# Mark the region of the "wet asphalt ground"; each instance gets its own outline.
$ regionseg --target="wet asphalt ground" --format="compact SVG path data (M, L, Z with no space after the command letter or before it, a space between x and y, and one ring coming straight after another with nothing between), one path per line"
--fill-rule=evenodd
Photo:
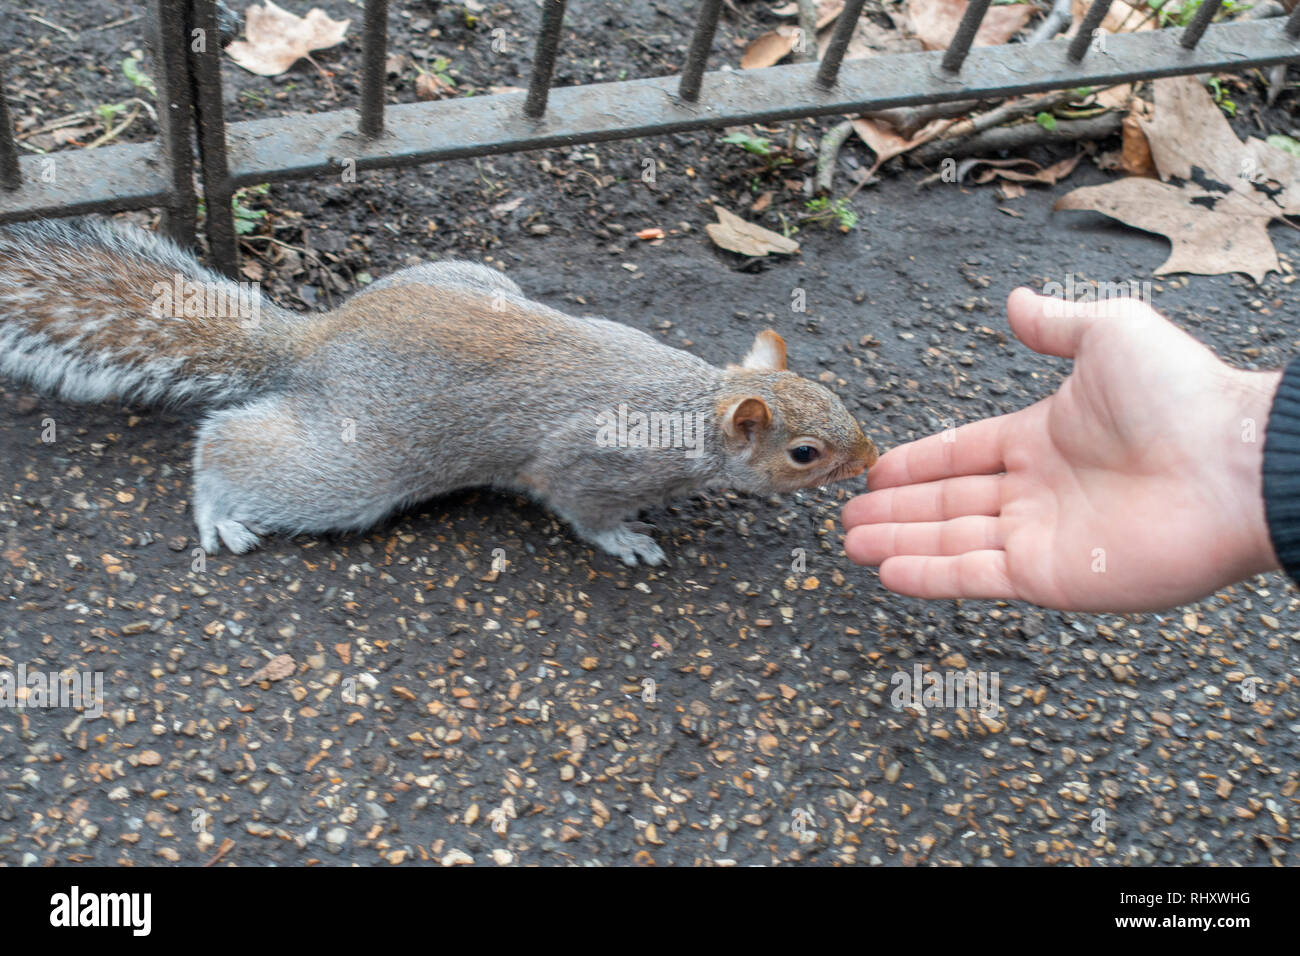
M269 540L259 552L197 561L188 497L194 414L62 404L0 382L0 670L91 672L104 681L101 717L66 708L0 708L0 863L7 864L659 864L1269 865L1297 863L1300 601L1281 576L1260 577L1165 615L1069 615L999 602L921 602L894 597L842 557L838 510L859 484L775 500L718 494L647 514L670 559L661 569L629 569L581 544L537 505L482 491L431 501L366 534ZM533 155L368 176L359 193L318 185L277 187L273 203L321 226L318 248L339 250L338 222L370 237L375 275L414 256L484 253L465 237L492 229L491 255L530 295L555 307L622 320L718 363L737 359L760 328L774 327L788 340L791 367L836 389L883 449L956 423L1016 409L1050 393L1068 366L1027 352L1010 339L1001 303L1017 283L1150 280L1168 245L1093 215L1051 212L1053 197L1107 177L1086 163L1063 185L1004 202L988 187L915 187L917 172L891 176L853 198L862 223L851 234L805 229L801 255L745 269L705 239L716 137L696 135L546 154L596 175L557 178ZM1290 229L1273 227L1286 270L1257 287L1240 276L1154 281L1153 303L1237 365L1275 367L1300 346L1292 270L1300 245ZM916 670L997 677L997 709L893 707L894 680ZM524 203L499 223L462 197L449 212L448 195L481 177L505 180ZM664 160L659 191L638 191L635 175L648 148ZM612 170L626 178L577 201L566 187ZM651 225L670 232L658 246L631 237ZM794 290L804 290L807 312L791 311Z

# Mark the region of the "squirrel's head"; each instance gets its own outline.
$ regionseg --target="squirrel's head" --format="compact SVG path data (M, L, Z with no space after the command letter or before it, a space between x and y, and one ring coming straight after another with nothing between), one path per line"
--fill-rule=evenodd
M741 366L728 366L724 373L724 388L716 409L721 438L727 457L728 484L735 489L756 493L788 492L860 476L878 457L876 448L841 402L829 389L786 370L786 347L782 338L772 330L760 332Z

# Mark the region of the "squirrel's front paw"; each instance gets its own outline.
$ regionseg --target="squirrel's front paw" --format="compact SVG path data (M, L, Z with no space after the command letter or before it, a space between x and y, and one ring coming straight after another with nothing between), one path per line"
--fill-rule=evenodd
M667 559L664 552L652 538L645 534L634 531L629 525L623 525L611 530L597 533L591 536L590 540L609 553L619 558L628 566L636 566L638 558L647 565L654 566L661 564Z

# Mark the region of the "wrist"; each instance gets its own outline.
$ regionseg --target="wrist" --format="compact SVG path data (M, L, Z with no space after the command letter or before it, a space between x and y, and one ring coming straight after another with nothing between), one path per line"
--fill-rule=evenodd
M1275 396L1282 378L1281 371L1258 372L1230 370L1226 391L1231 417L1227 426L1235 432L1226 461L1228 486L1224 503L1235 503L1233 518L1237 523L1233 531L1232 559L1240 577L1279 569L1281 564L1274 548L1265 496L1265 466L1268 429Z

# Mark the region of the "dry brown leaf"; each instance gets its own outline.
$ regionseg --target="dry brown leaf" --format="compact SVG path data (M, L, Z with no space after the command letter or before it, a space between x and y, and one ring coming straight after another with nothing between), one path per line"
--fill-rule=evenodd
M947 48L968 5L968 0L906 0L906 9L911 31L928 50L942 50ZM1024 26L1037 9L1031 4L992 5L988 10L974 40L973 46L1001 45Z
M988 168L971 177L976 184L986 184L995 178L1018 183L1035 183L1047 185L1054 185L1069 175L1077 165L1082 154L1059 161L1047 168L1039 168L1030 174L1009 167L1013 165L1038 165L1028 160L1009 160L1005 161L975 160L969 161L970 167L987 164Z
M1193 167L1198 167L1208 176L1228 187L1240 191L1252 191L1251 185L1242 175L1242 160L1247 154L1246 147L1238 139L1208 91L1193 75L1155 80L1153 116L1148 120L1139 118L1139 122L1148 142L1154 163L1162 181L1174 176L1191 180Z
M1212 193L1190 184L1181 187L1141 177L1129 177L1112 183L1076 189L1057 200L1054 209L1097 211L1141 230L1165 236L1173 246L1168 260L1154 271L1156 276L1174 273L1215 274L1238 272L1251 276L1258 284L1269 271L1279 271L1278 258L1266 230L1272 215L1251 199L1236 193ZM1213 208L1192 201L1213 202Z
M1023 197L1027 192L1026 188L1021 184L1013 182L1001 182L998 191L1002 199L1009 200Z
M903 137L887 122L873 118L858 118L851 121L856 133L876 155L876 161L867 173L872 176L884 162L934 139L956 121L952 119L937 119L932 121L910 138Z
M706 232L718 247L744 255L759 257L772 253L791 254L798 252L800 247L798 243L779 234L747 221L716 204L713 208L719 220L717 224L707 224Z
M1146 136L1141 127L1141 121L1149 115L1149 105L1139 100L1134 100L1129 112L1122 121L1122 145L1119 157L1119 168L1131 175L1154 177L1157 172Z
M293 658L287 654L281 654L274 657L241 683L245 685L262 681L278 681L293 674L296 668Z
M419 74L415 83L415 90L418 98L424 101L435 100L455 95L455 86L444 80L435 73L428 72Z
M1252 138L1245 143L1248 151L1243 170L1249 180L1257 184L1268 182L1283 190L1272 198L1286 215L1300 215L1300 158L1293 155L1260 139Z
M753 69L770 67L776 64L793 50L798 37L798 27L782 26L776 30L761 35L747 46L742 56L740 65L742 69Z
M281 8L270 0L266 0L263 6L250 6L246 12L245 33L247 40L235 41L225 48L239 66L259 75L272 76L283 74L298 60L308 56L311 51L331 47L342 42L351 20L332 21L320 8L313 8L302 18Z

